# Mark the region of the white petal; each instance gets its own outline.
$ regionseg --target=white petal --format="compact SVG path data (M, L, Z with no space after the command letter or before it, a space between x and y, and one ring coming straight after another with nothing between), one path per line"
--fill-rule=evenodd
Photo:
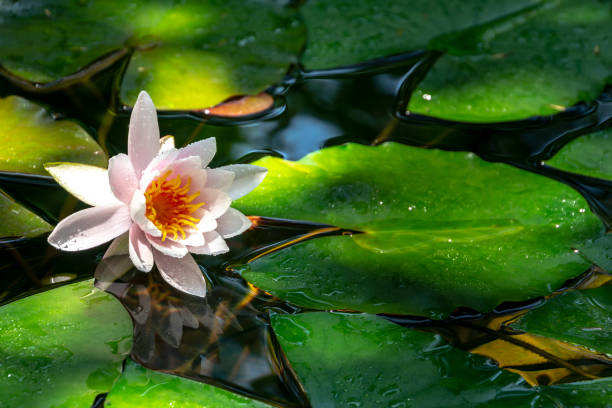
M119 154L109 159L108 172L108 176L110 184L110 187L115 197L124 203L129 204L132 198L133 193L138 187L138 179L131 162L128 156L124 154Z
M130 211L130 215L133 221L139 225L139 226L146 234L157 237L161 237L162 233L146 216L146 199L144 195L140 190L136 190L134 193L129 207Z
M153 248L166 255L171 257L178 258L184 257L188 252L186 247L180 243L167 238L163 242L160 237L153 237L148 235L147 238L149 242L153 247Z
M137 269L144 272L148 272L152 269L154 262L151 246L146 238L144 232L140 229L138 225L134 223L130 228L129 233L129 255L132 262Z
M127 231L131 224L128 207L123 205L108 207L91 207L73 214L59 222L48 238L48 242L55 247L67 251L76 251L83 250L95 247L111 240Z
M206 183L206 187L225 191L230 188L233 182L235 177L235 173L233 172L220 169L206 169L207 177Z
M230 251L224 239L215 231L204 233L204 237L206 241L205 245L198 247L188 247L189 251L196 254L210 255L214 256L219 255Z
M130 120L128 138L128 154L138 178L142 172L157 154L160 147L159 142L160 136L156 109L150 97L146 92L141 91L133 108Z
M231 198L235 200L249 193L263 181L267 173L267 169L262 167L245 164L236 164L220 167L217 169L222 170L231 171L235 173L235 178L231 187L226 191Z
M215 218L210 215L207 211L202 209L203 216L197 211L195 216L201 218L196 228L198 232L202 233L212 231L216 229L218 224Z
M113 206L121 203L112 192L110 187L108 173L106 169L100 167L76 163L71 163L60 162L56 163L46 163L45 168L58 183L65 189L80 200L92 206Z
M186 238L184 239L178 239L177 242L185 246L189 245L190 246L197 246L204 245L205 242L203 234L201 232L191 230L193 231L188 231L186 234Z
M210 214L210 216L216 219L225 213L231 204L232 200L229 195L222 191L213 189L206 188L200 191L200 197L197 199L206 202L202 207Z
M210 162L216 153L216 139L213 137L209 138L192 143L180 149L179 148L179 153L178 158L182 158L192 156L200 156L202 163L202 167L206 167Z
M188 254L181 258L176 258L167 256L155 249L153 250L155 262L162 278L172 286L181 291L195 296L202 297L206 297L206 282L200 269L194 260L192 256Z
M113 256L128 255L129 251L129 237L128 233L124 233L118 237L113 240L107 249L107 250L103 256L103 259Z
M216 231L224 238L230 238L241 234L249 228L251 227L252 223L246 216L236 209L229 207L227 212L217 219L218 227L217 225Z
M163 137L162 137L159 142L160 144L158 154L175 148L175 140L173 136L171 135L167 135Z
M178 150L174 149L170 149L162 152L153 159L142 173L139 184L139 189L145 190L154 178L158 177L161 173L163 169L164 170L174 161L178 155Z

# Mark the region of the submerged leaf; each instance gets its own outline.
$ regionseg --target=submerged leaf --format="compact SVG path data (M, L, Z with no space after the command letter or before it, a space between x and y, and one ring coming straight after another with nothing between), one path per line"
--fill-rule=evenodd
M545 294L586 270L591 265L572 249L603 234L603 227L579 194L560 183L501 164L488 163L470 154L421 149L391 143L375 147L349 145L325 149L296 162L267 157L256 163L269 169L268 176L256 190L235 204L247 214L312 221L364 232L351 235L316 238L252 259L250 264L241 269L243 276L262 289L302 306L324 309L349 309L378 313L413 314L439 316L462 306L485 311L506 300L522 300ZM594 258L604 257L605 253L595 251Z
M17 3L0 3L0 63L14 74L32 81L49 82L73 73L110 51L127 46L136 48L121 86L121 98L124 103L133 104L140 90L147 89L160 109L199 109L216 104L233 95L257 93L282 78L290 64L295 61L305 39L304 33L295 11L278 2L264 2L253 0L164 1L160 2L135 1L128 3L116 0L90 2L25 0Z

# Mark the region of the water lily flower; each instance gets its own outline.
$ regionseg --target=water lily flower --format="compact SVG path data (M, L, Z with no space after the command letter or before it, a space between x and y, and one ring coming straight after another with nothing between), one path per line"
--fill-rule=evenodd
M251 226L251 221L239 211L230 207L232 202L253 190L265 177L267 170L261 167L243 164L230 165L213 169L207 167L216 152L216 140L210 137L176 150L172 137L160 139L156 110L149 95L143 91L139 96L131 115L128 138L128 154L118 154L109 160L108 170L94 166L72 163L48 163L45 167L58 183L76 197L93 207L74 213L59 222L48 238L48 242L55 247L67 251L77 251L92 248L114 239L105 256L127 252L135 267L142 271L150 271L155 263L163 279L180 290L201 297L206 295L206 284L201 271L190 254L218 255L229 251L225 239L241 234Z

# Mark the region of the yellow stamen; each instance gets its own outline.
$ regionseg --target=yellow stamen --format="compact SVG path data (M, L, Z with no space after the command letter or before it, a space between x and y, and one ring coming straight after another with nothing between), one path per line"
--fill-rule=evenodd
M144 193L146 200L146 210L145 215L162 233L162 242L169 236L176 240L180 235L182 239L186 239L185 228L195 228L200 219L192 214L205 203L201 202L195 204L191 204L201 193L197 192L191 195L187 195L191 186L191 178L187 176L183 185L183 179L178 175L171 180L167 180L173 170L168 170L151 182Z

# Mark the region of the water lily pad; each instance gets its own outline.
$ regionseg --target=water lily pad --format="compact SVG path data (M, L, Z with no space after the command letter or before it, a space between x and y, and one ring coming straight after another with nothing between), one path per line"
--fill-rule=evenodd
M29 1L0 4L0 63L17 75L33 81L46 82L58 79L76 71L110 51L128 45L137 47L121 87L122 102L133 104L140 89L147 89L159 109L190 109L211 106L235 94L255 93L280 80L301 49L305 38L302 26L296 17L297 12L278 2L231 0L184 1L172 0L157 2L138 1L127 3L115 0L90 2L58 1Z
M89 280L55 289L16 301L0 308L0 394L2 398L0 406L9 408L26 407L89 407L97 394L108 391L121 372L121 363L130 350L132 327L130 319L119 303L110 296L93 288L93 282Z
M153 408L171 408L175 407L188 408L213 407L234 408L259 408L270 407L270 405L238 395L214 386L146 369L130 360L127 360L123 374L116 383L107 397L104 406L110 408L129 408L139 406L145 406Z
M543 306L531 311L517 323L513 327L543 336L556 338L565 341L587 347L594 350L612 355L612 317L609 312L612 308L612 285L608 284L599 288L568 292L548 300Z
M453 55L453 50L440 58L412 96L408 107L409 111L452 120L476 122L486 122L516 120L532 116L553 114L581 101L590 101L599 95L610 80L612 61L612 37L609 30L612 25L611 4L595 0L575 1L562 0L510 20L470 34L470 40L476 45L473 50L465 50L459 55Z
M359 235L318 238L297 244L258 258L240 269L244 277L260 288L300 305L325 309L350 309L374 313L422 314L441 316L461 305L485 311L506 300L518 300L536 297L562 285L564 281L585 271L590 264L572 250L580 244L603 235L603 227L579 194L563 184L505 165L485 162L472 154L420 149L393 143L375 147L348 145L320 150L295 163L268 157L254 163L269 169L267 177L256 190L236 202L236 207L246 214L313 221L365 232ZM606 255L596 251L595 258Z
M513 374L501 371L484 359L450 347L431 334L403 328L371 315L353 315L320 312L295 315L273 315L271 321L280 343L293 367L304 386L314 407L349 406L359 403L363 406L382 407L392 406L445 407L497 407L540 406L536 403L552 400L573 401L581 406L604 406L609 403L611 379L556 386L529 388Z
M17 96L10 96L0 100L0 170L44 175L48 175L43 166L47 162L62 161L77 162L106 167L107 163L106 156L100 147L83 128L74 122L67 120L55 121L43 107Z
M581 254L583 254L586 259L597 265L607 272L612 274L612 232L608 232L607 234L595 240L586 242L585 244L578 247Z
M530 7L543 1L537 0L511 0L493 1L471 0L416 0L384 0L375 2L368 0L337 0L332 2L324 0L310 0L300 8L307 27L309 40L301 60L308 69L328 68L358 63L374 58L402 52L427 49L430 41L442 35L459 35L462 31L474 26L481 25Z
M572 172L605 179L612 180L612 129L605 130L585 135L574 140L567 145L550 160L546 163L552 166L560 169Z
M13 199L6 195L0 189L0 212L3 221L0 225L0 237L33 237L51 231L52 226L42 219L33 213L16 203Z

